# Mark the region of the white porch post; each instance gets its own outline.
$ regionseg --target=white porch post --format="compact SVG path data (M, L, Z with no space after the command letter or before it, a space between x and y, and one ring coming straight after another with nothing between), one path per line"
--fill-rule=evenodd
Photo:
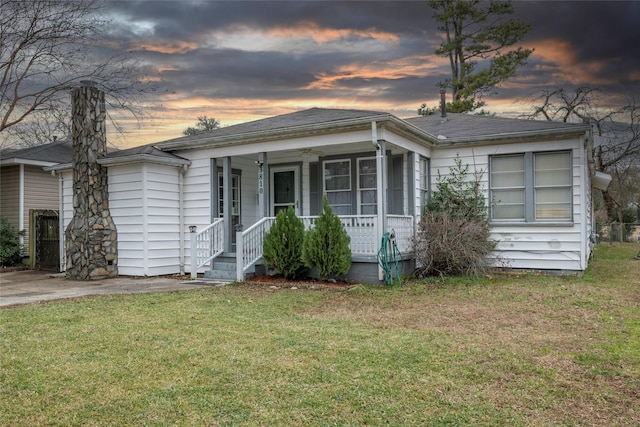
M376 235L377 241L380 242L382 236L386 230L386 219L387 203L385 179L386 171L385 143L383 139L378 139L377 123L372 121L372 142L376 148L377 152L376 158L377 196L378 205L377 214L377 225L378 229ZM384 280L384 270L379 266L378 268L379 280Z
M197 278L198 263L197 256L198 253L197 248L197 234L195 226L190 228L190 252L191 268L190 274L192 280Z
M231 157L228 156L223 158L223 202L224 232L224 251L230 253L232 250L232 235L233 231L232 214L232 196L233 198L232 180Z
M266 152L262 152L258 154L257 166L258 164L258 212L261 218L269 216L269 208L268 203L269 199L268 178L266 175L267 154Z
M244 259L243 255L244 251L244 241L242 238L242 232L236 232L237 239L236 246L236 281L244 281Z

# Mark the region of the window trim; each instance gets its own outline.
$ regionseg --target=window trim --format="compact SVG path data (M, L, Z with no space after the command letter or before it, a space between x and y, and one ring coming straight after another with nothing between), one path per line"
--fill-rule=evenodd
M323 194L327 194L327 198L329 193L348 192L350 201L348 204L338 204L338 205L331 203L330 204L335 211L337 207L348 207L350 213L344 215L351 215L353 207L353 202L352 204L353 196L353 173L352 158L335 158L337 159L322 160L322 182ZM325 173L326 169L326 165L330 163L341 163L343 162L347 162L349 166L349 171L347 175L340 175L348 177L349 187L344 189L336 190L327 190L326 185L326 177Z
M491 225L528 226L566 226L574 224L573 200L573 194L574 180L573 175L574 161L573 150L567 150L530 151L518 153L508 153L493 155L489 155L489 172L488 176L489 182L488 194L489 216L489 221ZM564 154L569 154L569 163L570 184L565 187L570 189L569 203L570 207L569 217L565 219L560 218L546 219L540 219L536 218L536 200L535 193L536 189L535 178L535 156L538 154ZM524 156L524 219L493 219L493 202L492 167L492 160L497 157L506 157L509 156Z
M431 196L431 187L430 164L430 159L419 154L418 159L418 191L420 207L420 214L422 215L425 211L429 200ZM426 187L422 188L422 179L424 176L426 179ZM424 165L424 171L422 169Z

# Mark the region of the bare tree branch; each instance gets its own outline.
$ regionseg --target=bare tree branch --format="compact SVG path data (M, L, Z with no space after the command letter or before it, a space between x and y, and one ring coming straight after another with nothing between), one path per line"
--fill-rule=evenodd
M617 109L602 106L601 92L598 88L579 87L573 92L569 92L562 88L544 91L539 95L531 99L531 112L520 117L531 119L559 120L557 121L587 123L593 126L595 142L593 152L596 169L610 174L613 178L613 182L609 189L602 193L608 218L616 218L615 212L624 209L626 205L640 202L634 198L639 196L640 183L626 178L640 168L640 109L635 94L631 94L627 104Z
M20 134L29 129L39 129L39 136L27 133L28 137L37 140L43 136L44 127L25 123L42 120L60 120L67 119L64 114L52 113L62 108L69 109L69 90L84 80L92 80L107 96L107 101L111 107L126 110L138 121L142 115L139 105L140 96L152 89L141 78L145 70L122 50L112 50L105 41L108 21L103 18L101 4L96 0L79 1L47 0L34 0L24 1L0 0L0 134L4 138L16 138L19 132L5 132L14 127L22 127ZM62 125L54 125L49 127L58 131Z

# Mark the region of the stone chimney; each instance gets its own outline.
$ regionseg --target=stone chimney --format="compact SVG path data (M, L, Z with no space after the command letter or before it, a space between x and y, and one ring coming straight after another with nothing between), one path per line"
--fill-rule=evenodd
M72 90L72 137L73 197L74 215L65 232L65 245L67 261L66 278L77 280L91 280L118 276L117 231L109 210L107 169L96 161L106 154L106 129L105 122L106 116L104 92L95 87L94 82L82 81L80 86Z

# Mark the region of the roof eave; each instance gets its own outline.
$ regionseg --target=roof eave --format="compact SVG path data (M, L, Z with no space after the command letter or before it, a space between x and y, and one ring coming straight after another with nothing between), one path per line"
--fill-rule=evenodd
M9 165L21 165L19 164L34 166L48 167L56 164L56 162L51 162L35 160L16 158L8 158L0 160L0 165L4 166Z
M191 161L186 159L174 158L168 158L160 157L148 154L133 154L133 155L117 157L108 157L97 159L98 164L109 166L137 163L150 163L178 167L191 165Z
M157 143L156 147L164 151L195 149L205 147L214 144L218 147L241 143L245 144L285 138L308 136L323 133L328 133L337 129L344 130L359 129L365 127L369 127L371 122L385 122L393 119L395 117L390 114L385 113L376 115L356 118L318 123L314 124L275 129L264 131L247 132L243 133L218 137L205 137L198 139L186 141L183 138Z
M575 136L579 137L590 131L590 126L575 127L562 129L553 129L518 132L511 132L507 133L486 135L470 137L443 138L435 138L435 145L439 147L444 147L454 145L470 144L479 145L487 143L506 143L516 141L526 141L543 139L564 138Z

